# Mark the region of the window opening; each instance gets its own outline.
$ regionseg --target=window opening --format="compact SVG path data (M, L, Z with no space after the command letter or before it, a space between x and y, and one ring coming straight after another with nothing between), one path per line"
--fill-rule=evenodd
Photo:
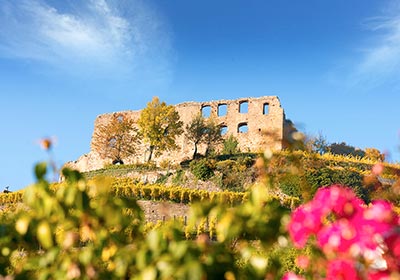
M113 148L117 147L116 146L117 141L115 137L113 137L109 139L108 143L108 147Z
M247 133L248 131L248 127L247 123L240 123L238 126L238 133Z
M224 116L228 115L227 114L227 104L219 104L218 107L218 115L219 117Z
M248 113L248 101L243 101L239 103L239 113Z
M220 133L221 135L225 135L227 133L228 129L228 127L224 125L220 127Z
M210 117L211 113L211 106L207 105L205 106L203 106L201 110L202 114L202 116L206 118L209 117Z
M269 103L264 103L263 108L263 114L266 115L269 113Z

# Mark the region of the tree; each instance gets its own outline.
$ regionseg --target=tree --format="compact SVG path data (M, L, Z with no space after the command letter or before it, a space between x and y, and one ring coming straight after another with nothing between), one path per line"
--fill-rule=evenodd
M152 101L147 104L146 108L143 109L138 120L139 132L143 139L149 146L149 155L147 161L150 161L154 152L157 155L167 150L172 150L177 148L175 141L176 136L182 133L182 126L183 124L178 113L172 105L168 105L164 102L160 102L158 97L153 97Z
M122 163L125 158L135 153L136 147L139 142L137 134L137 129L135 128L133 120L125 118L121 115L114 115L109 122L98 125L97 130L95 130L93 138L93 148L98 151L101 157L106 158L111 158L114 163Z
M374 148L366 148L365 151L365 158L367 158L371 160L380 161L384 161L385 159L385 154L382 154L378 149Z
M340 142L342 143L333 143L328 146L328 150L333 154L342 155L346 155L344 156L350 155L354 156L363 157L365 156L365 152L362 150L349 145L344 142Z
M221 134L221 126L213 119L215 118L209 117L205 124L205 129L204 142L206 145L206 150L205 155L208 156L210 152L210 151L214 149L216 145L220 144L223 140L223 138Z
M203 116L200 113L194 117L190 123L186 125L185 130L185 134L186 138L194 144L194 149L193 158L194 160L197 154L197 148L200 143L204 142L206 129L206 124Z
M228 138L224 140L223 144L224 146L222 152L222 154L232 155L235 154L240 153L240 151L238 139L231 134Z
M310 141L311 146L311 150L320 154L325 154L328 150L328 143L325 136L323 136L320 132L317 137L312 138Z

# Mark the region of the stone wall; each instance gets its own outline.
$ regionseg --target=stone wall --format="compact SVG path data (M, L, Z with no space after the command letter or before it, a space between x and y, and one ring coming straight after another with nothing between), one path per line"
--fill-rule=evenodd
M223 100L203 102L187 102L175 105L175 107L185 127L197 114L202 113L206 118L211 116L221 125L223 137L227 137L231 135L235 136L238 140L240 148L242 152L257 152L262 151L267 148L274 150L281 150L284 130L285 115L277 96L266 96L254 98L242 98L234 100ZM184 134L176 138L176 143L179 148L177 150L164 152L161 156L155 158L155 162L167 161L173 164L177 164L186 159L190 159L193 154L194 148L193 144L187 141ZM74 162L69 163L69 165L81 171L87 171L101 168L106 164L110 164L113 159L107 159L101 158L98 152L94 149L92 137L91 150L89 153L84 155ZM94 128L94 133L100 124L109 122L111 118L120 116L132 119L136 122L140 116L141 110L137 111L125 111L103 114L98 116L95 121ZM124 159L124 163L143 163L149 153L145 144L141 144L137 149L137 153L129 158ZM199 145L198 153L205 153L205 146Z

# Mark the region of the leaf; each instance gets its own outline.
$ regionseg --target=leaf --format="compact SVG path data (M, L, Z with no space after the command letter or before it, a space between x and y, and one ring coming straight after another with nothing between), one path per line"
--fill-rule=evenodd
M50 226L48 222L47 221L43 221L38 225L37 232L37 237L42 246L47 249L51 248L53 245L53 240Z
M47 164L46 162L43 162L36 164L35 169L35 175L38 180L38 181L43 180L44 180L44 177L47 172Z

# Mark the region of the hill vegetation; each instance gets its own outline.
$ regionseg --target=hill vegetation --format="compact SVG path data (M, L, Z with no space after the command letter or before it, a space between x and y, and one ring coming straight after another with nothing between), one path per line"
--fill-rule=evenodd
M378 274L396 278L400 270L400 254L395 244L400 244L398 211L400 192L400 166L365 157L289 150L276 153L248 154L230 149L230 153L200 157L177 166L164 165L156 166L150 162L139 165L112 165L83 174L67 169L63 170L64 182L51 184L46 180L47 164L36 165L37 183L20 192L0 194L0 248L0 275L10 275L15 278L62 279L301 279L296 277L338 279L368 279ZM147 221L137 201L169 202L190 205L188 216L154 222ZM387 267L376 267L369 254L383 244L386 248L380 257L385 260ZM333 236L338 240L340 246L326 241ZM155 174L153 183L148 182L149 174ZM381 236L378 243L368 235ZM345 238L337 232L353 233ZM359 247L356 255L349 249Z

